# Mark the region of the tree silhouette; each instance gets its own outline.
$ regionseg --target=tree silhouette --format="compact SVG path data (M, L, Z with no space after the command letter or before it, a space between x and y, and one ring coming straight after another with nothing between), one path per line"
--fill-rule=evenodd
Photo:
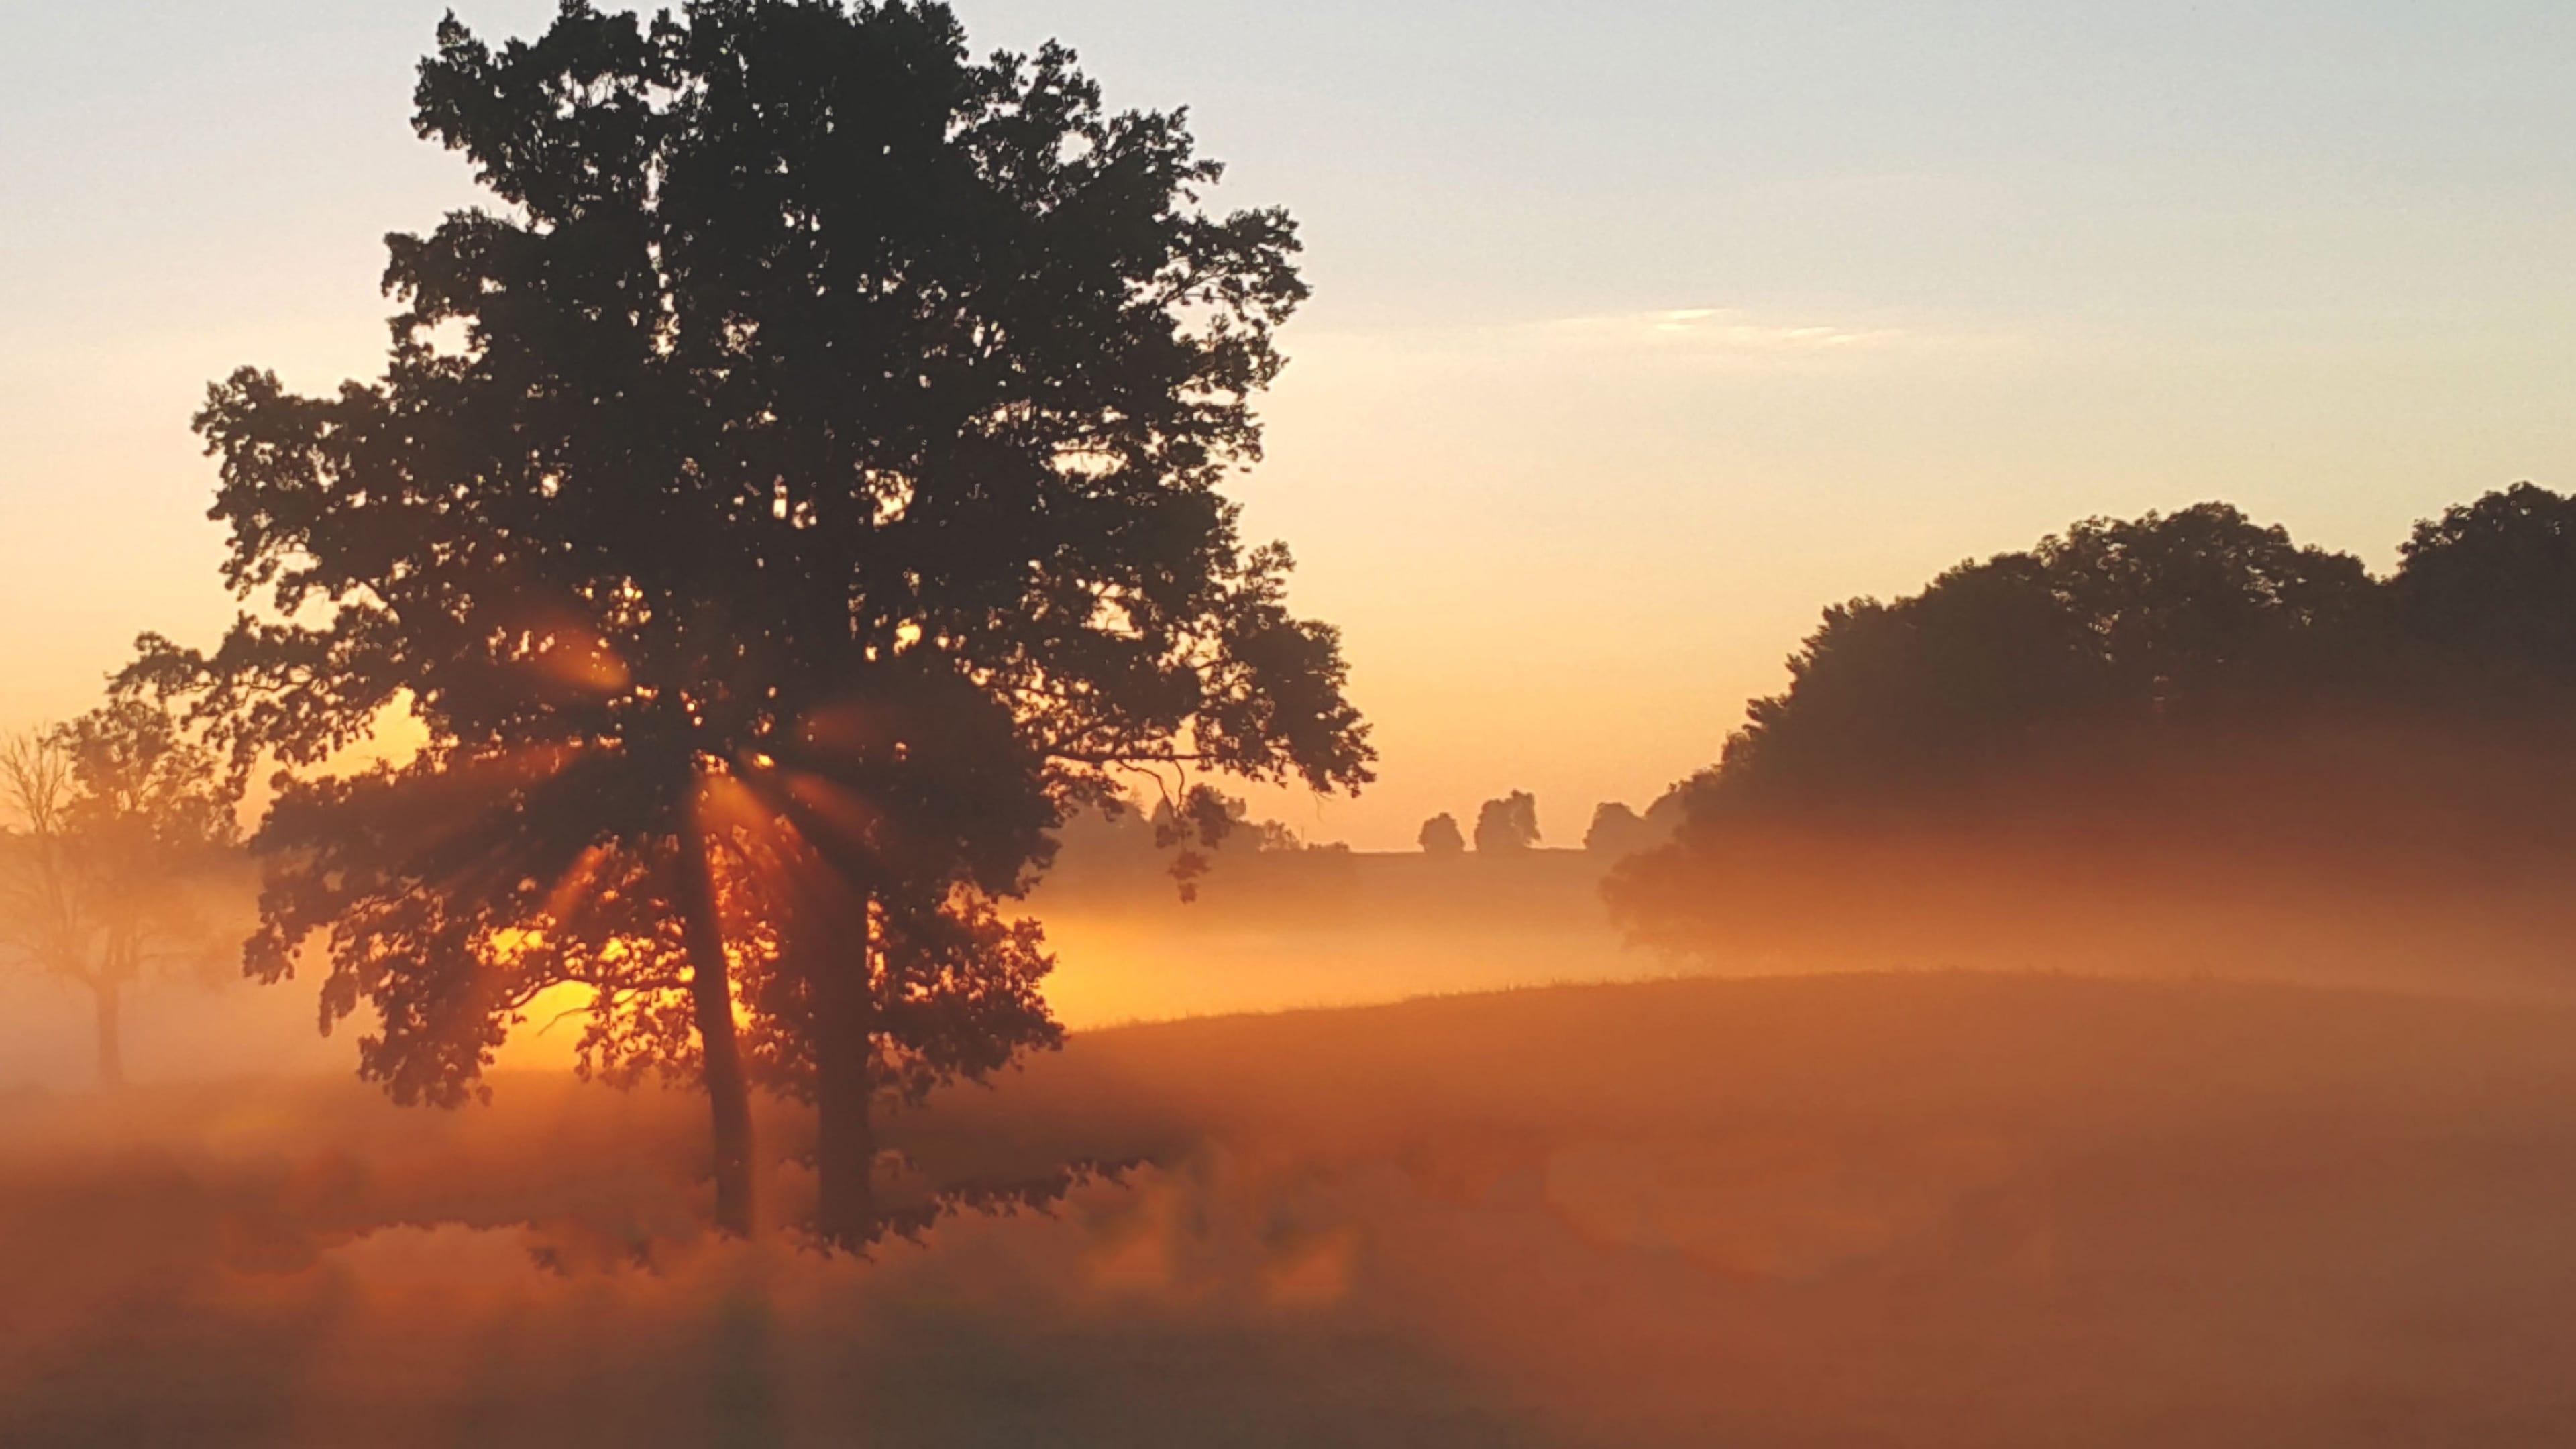
M2563 747L2576 655L2576 502L2524 483L2419 522L2385 584L2350 556L2305 546L2218 503L2132 520L2089 519L2033 548L1950 569L1914 597L1836 605L1791 660L1788 690L1753 702L1717 766L1684 787L1676 839L1623 861L1605 885L1615 911L1637 934L1671 944L1724 934L1732 904L1712 883L1760 868L1762 827L1892 839L1971 826L1990 839L2058 840L2069 850L2108 849L2113 837L2187 842L2177 854L2207 861L2256 847L2267 861L2346 854L2359 825L2348 801L2373 800L2366 831L2489 847L2513 839L2539 849L2564 833L2545 778L2495 784L2506 767L2461 769L2497 745Z
M1597 807L1583 840L1584 850L1615 860L1659 843L1670 834L1676 806L1663 806L1660 815L1654 807L1643 817L1623 802L1603 802Z
M1427 854L1438 856L1460 854L1466 850L1466 841L1454 816L1444 812L1425 821L1418 834L1418 845Z
M2032 549L1950 569L1919 594L1890 604L1864 599L1826 609L1822 627L1789 659L1790 689L1747 705L1747 724L1727 743L1720 768L1693 793L1713 805L1746 806L1822 799L1885 800L1920 788L1959 786L2069 740L2209 718L2321 688L2353 668L2382 615L2376 587L2357 558L2293 544L2281 528L2256 525L2227 504L2203 504L2169 515L2086 520Z
M2419 522L2400 551L2401 565L2391 581L2400 627L2445 695L2468 691L2484 702L2576 687L2576 500L2526 482L2447 510L2440 519Z
M715 0L646 22L570 0L542 37L491 49L450 18L419 74L417 129L470 159L499 204L390 241L395 343L383 379L308 399L247 368L214 389L197 425L223 467L214 516L232 531L227 582L269 605L202 655L150 638L127 686L188 695L244 772L264 753L308 771L399 707L419 716L430 743L407 765L291 785L256 842L277 864L253 965L282 975L296 940L327 928L334 949L326 1012L370 1002L406 1027L369 1043L362 1070L404 1092L449 1101L472 1084L521 1001L464 983L496 954L567 972L528 945L651 925L658 981L600 985L648 1004L685 985L693 1050L664 1006L627 1017L627 1052L693 1068L710 1094L721 1226L751 1223L748 1033L785 1088L817 1101L826 1236L856 1242L875 1232L873 1110L1057 1039L1035 989L1047 963L1035 932L996 913L1047 861L1065 814L1148 774L1190 799L1198 772L1355 788L1370 760L1334 632L1285 608L1286 550L1243 545L1219 483L1260 451L1250 399L1282 366L1272 334L1305 294L1283 212L1207 213L1199 197L1219 176L1176 115L1110 112L1064 48L974 62L943 5ZM594 868L621 882L618 909L568 927Z
M1534 845L1540 837L1533 795L1522 791L1513 791L1506 797L1485 802L1480 809L1474 832L1475 849L1480 853L1523 851Z
M97 1082L106 1089L123 1085L122 1010L127 993L153 973L211 977L223 958L220 930L201 900L208 880L237 839L233 811L216 759L185 737L166 713L135 701L118 701L43 733L0 744L0 804L15 821L0 837L0 963L76 985L90 993L95 1014Z

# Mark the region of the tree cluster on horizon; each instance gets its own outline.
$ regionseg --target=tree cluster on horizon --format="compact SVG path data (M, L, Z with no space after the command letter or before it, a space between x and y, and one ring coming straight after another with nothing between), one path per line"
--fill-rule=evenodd
M1157 794L1150 805L1126 796L1094 801L1067 816L1057 831L1059 874L1162 879L1175 887L1176 898L1185 904L1197 900L1201 883L1225 861L1245 854L1348 853L1345 843L1310 841L1282 820L1254 817L1248 800L1204 783L1179 795Z
M1657 798L1643 814L1621 801L1601 802L1595 810L1580 844L1585 853L1616 859L1656 845L1669 836L1680 820L1680 792L1668 791ZM1532 850L1542 841L1535 798L1530 792L1515 790L1483 803L1477 813L1472 839L1476 853L1504 855ZM1445 812L1427 819L1417 832L1417 847L1428 856L1453 856L1468 852L1470 837L1453 815Z
M1679 945L1723 938L1730 905L1710 887L1723 861L1768 830L1874 832L2058 819L2079 844L2156 830L2236 851L2259 834L2278 855L2310 836L2351 835L2357 823L2322 802L2363 796L2358 771L2423 773L2410 797L2372 807L2417 810L2421 819L2360 822L2399 837L2440 818L2476 829L2553 832L2561 803L2517 800L2509 782L2477 798L2438 799L2437 765L2479 757L2502 738L2562 747L2576 724L2576 500L2524 482L2453 507L2415 527L2386 578L2350 555L2304 545L2220 502L2130 520L2086 519L2030 548L1951 568L1914 596L1836 604L1789 661L1789 687L1751 703L1717 764L1683 786L1678 838L1631 860L1608 884L1614 911L1641 937ZM2368 753L2322 746L2365 730L2403 741Z

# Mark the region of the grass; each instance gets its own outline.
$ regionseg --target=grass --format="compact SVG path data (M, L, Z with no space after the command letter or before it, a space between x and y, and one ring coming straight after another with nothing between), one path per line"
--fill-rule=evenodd
M2576 1013L2550 1006L2280 985L1943 972L1543 988L1095 1031L992 1092L965 1092L902 1125L902 1144L933 1175L1002 1173L1068 1155L1149 1153L1160 1165L1035 1218L961 1220L865 1263L701 1238L695 1102L516 1077L489 1111L405 1114L333 1079L13 1101L0 1140L0 1438L15 1444L1755 1445L2336 1445L2574 1442L2576 1244ZM780 1162L767 1186L782 1213L806 1190L801 1168ZM781 1113L766 1140L791 1155L803 1124Z

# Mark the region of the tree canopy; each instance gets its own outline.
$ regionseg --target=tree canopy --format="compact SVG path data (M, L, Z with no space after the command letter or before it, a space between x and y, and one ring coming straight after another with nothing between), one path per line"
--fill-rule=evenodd
M2389 583L2395 615L2409 644L2444 664L2442 687L2490 698L2497 690L2520 695L2576 688L2576 500L2524 482L2447 510L2440 518L2420 521L2400 550L2401 566Z
M1418 833L1416 842L1425 853L1433 855L1451 855L1463 853L1467 847L1465 837L1453 815L1444 812L1425 820Z
M2257 525L2228 504L2203 504L2168 515L2085 520L2029 549L1955 567L1915 595L1889 603L1864 598L1827 608L1821 626L1788 661L1790 688L1754 702L1701 791L1714 798L1878 798L2011 765L2040 752L2143 726L2215 720L2236 712L2278 709L2292 693L2342 686L2361 668L2381 612L2380 590L2358 558L2294 544L2280 527Z
M1504 797L1487 801L1480 807L1473 834L1475 848L1480 853L1510 852L1529 849L1540 837L1534 797L1526 791L1513 791Z
M1787 690L1752 702L1717 765L1685 786L1679 838L1628 860L1607 885L1615 909L1637 933L1672 944L1723 938L1732 904L1711 882L1759 860L1764 832L1865 831L2051 826L2065 850L2106 849L2116 840L2195 841L2202 856L2338 850L2358 833L2452 850L2477 837L2556 841L2567 801L2538 779L2521 788L2469 766L2504 735L2564 751L2576 686L2576 501L2525 483L2452 508L2416 527L2385 580L2351 556L2307 546L2220 503L2129 520L2089 519L2032 547L1949 569L1912 597L1835 605L1790 661ZM2368 746L2355 741L2363 728L2387 732Z
M256 607L206 653L150 638L126 685L185 696L242 773L269 756L299 770L257 841L275 861L253 967L276 976L313 931L331 941L326 1011L379 1010L362 1069L404 1093L447 1101L474 1082L515 1005L480 973L496 953L639 1004L631 1023L668 1060L685 1014L718 1117L720 1218L748 1222L747 1118L732 1018L744 1008L784 1071L848 1051L867 1095L988 1069L1056 1035L1035 990L1046 963L1033 932L998 922L990 902L1023 890L1067 812L1143 777L1186 791L1200 771L1343 790L1367 780L1370 755L1334 630L1288 611L1285 548L1244 543L1222 480L1260 455L1252 398L1282 367L1274 332L1306 295L1285 213L1205 209L1219 175L1177 113L1111 112L1064 47L976 60L942 4L711 0L646 20L569 0L541 37L491 47L450 17L419 72L417 130L470 160L493 203L388 241L393 343L383 377L309 398L250 368L213 387L196 424L222 469L212 516L230 530L225 580ZM345 779L315 769L402 709L427 727L417 759ZM616 911L574 898L615 882ZM775 988L736 994L739 971Z
M1599 803L1583 837L1582 849L1615 860L1663 842L1677 826L1681 812L1682 793L1674 789L1655 799L1643 816L1623 802L1610 801Z

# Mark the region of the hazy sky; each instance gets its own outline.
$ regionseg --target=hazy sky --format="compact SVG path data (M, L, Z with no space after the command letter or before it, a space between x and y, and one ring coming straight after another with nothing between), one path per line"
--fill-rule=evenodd
M1232 166L1226 200L1287 205L1303 220L1317 299L1286 336L1295 361L1270 403L1271 461L1245 484L1253 530L1295 545L1302 608L1341 623L1384 758L1381 783L1359 802L1282 809L1301 829L1366 846L1408 844L1422 816L1533 788L1550 841L1570 844L1598 799L1642 800L1706 761L1827 600L1908 590L1951 561L2020 544L2077 516L2224 499L2381 563L2413 517L2515 478L2575 487L2576 7L2560 3L1622 3L1214 3L968 0L959 7L979 47L1069 40L1121 105L1191 105L1202 142ZM185 425L206 381L248 361L314 389L379 366L381 234L423 228L472 196L462 163L409 135L409 71L444 6L436 0L0 0L0 725L81 708L140 628L204 637L229 616L203 511L213 477ZM547 0L459 0L458 13L489 35L542 25Z

